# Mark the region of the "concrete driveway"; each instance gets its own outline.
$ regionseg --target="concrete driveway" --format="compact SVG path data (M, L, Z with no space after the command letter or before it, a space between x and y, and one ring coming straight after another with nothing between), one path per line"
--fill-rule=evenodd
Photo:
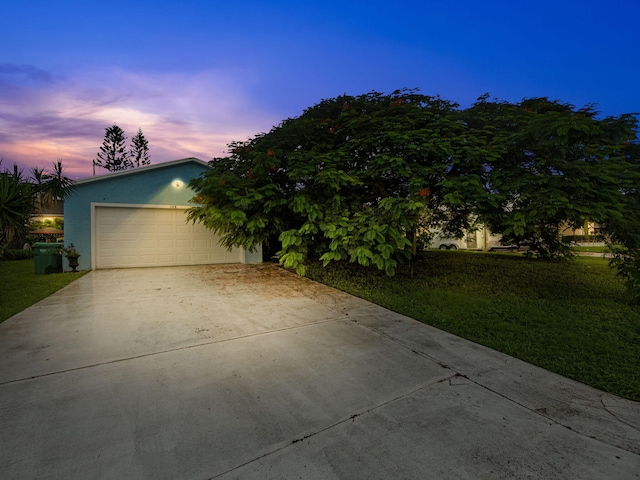
M229 265L100 271L91 272L64 289L0 325L0 479L10 479L420 479L640 479L640 405L601 392L440 331L332 289L295 276L273 265Z

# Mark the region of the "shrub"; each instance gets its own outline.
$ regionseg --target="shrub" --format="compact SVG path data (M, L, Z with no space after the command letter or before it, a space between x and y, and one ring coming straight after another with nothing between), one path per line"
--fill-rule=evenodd
M8 249L2 251L2 260L10 261L15 260L20 260L33 259L34 255L32 250Z

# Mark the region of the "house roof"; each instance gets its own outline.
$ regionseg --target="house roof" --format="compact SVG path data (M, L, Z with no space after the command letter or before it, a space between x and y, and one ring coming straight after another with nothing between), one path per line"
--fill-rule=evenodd
M200 165L205 168L210 168L209 163L194 157L190 157L182 159L156 164L119 171L74 181L74 185L83 185L89 183L121 177L125 176L138 174L150 171L177 165L189 163L195 163Z

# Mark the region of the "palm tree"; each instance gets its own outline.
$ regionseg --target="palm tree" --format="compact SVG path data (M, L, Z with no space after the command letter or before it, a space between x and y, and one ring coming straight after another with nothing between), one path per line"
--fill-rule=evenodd
M72 194L75 188L72 180L63 174L64 168L60 159L56 162L53 162L54 168L52 173L44 173L43 175L44 183L42 184L43 202L45 206L49 206L63 200Z
M44 202L43 193L46 176L44 169L40 169L37 167L33 167L31 171L31 177L34 182L34 212L40 212L45 207Z

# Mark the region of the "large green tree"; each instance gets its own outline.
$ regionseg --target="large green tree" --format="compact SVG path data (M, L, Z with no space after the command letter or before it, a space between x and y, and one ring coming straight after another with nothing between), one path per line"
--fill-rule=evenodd
M302 272L307 257L372 264L392 275L398 263L414 256L420 235L435 226L456 235L480 221L507 240L530 246L532 252L546 258L566 253L558 231L564 223L582 224L587 216L605 226L616 226L618 232L627 231L635 213L627 211L631 185L637 185L637 158L629 145L637 136L637 121L630 115L598 120L592 108L581 109L544 98L526 100L515 104L482 97L467 110L438 97L425 96L413 90L401 90L387 95L375 92L355 97L346 95L323 101L272 129L247 141L231 143L228 157L213 159L211 171L190 183L198 194L189 215L222 235L223 245L252 247L259 243L278 244L281 263Z
M599 119L593 107L577 109L571 105L542 98L528 99L516 104L489 100L483 96L477 103L463 112L466 124L472 129L485 130L490 138L489 146L495 154L472 166L482 177L488 201L476 204L478 215L491 230L502 234L504 241L529 246L535 254L544 258L569 254L569 246L561 240L560 229L569 225L576 227L582 226L587 219L599 223L604 230L634 216L634 212L628 210L625 196L630 186L638 184L637 155L635 166L628 143L637 136L637 123L633 114Z
M267 134L230 145L230 156L212 160L212 170L193 182L200 205L193 207L189 216L221 234L225 245L251 247L261 242L281 243L281 263L303 272L306 257L320 258L326 262L345 259L367 265L372 264L392 275L399 261L409 260L415 253L420 222L427 213L453 224L470 213L469 205L447 202L447 197L454 194L455 185L444 183L455 164L462 161L462 155L483 155L486 140L471 133L462 122L456 104L410 90L402 90L386 95L374 92L356 97L346 95L324 101L306 110L300 117L286 120ZM446 215L442 205L447 203L451 205ZM484 194L480 187L474 194Z
M640 303L640 172L640 142L631 139L625 143L625 153L628 169L623 177L624 181L620 181L620 189L623 193L622 198L624 215L610 218L605 221L603 226L610 239L612 251L614 255L610 262L611 266L617 268L619 274L626 279L632 298L636 303Z

